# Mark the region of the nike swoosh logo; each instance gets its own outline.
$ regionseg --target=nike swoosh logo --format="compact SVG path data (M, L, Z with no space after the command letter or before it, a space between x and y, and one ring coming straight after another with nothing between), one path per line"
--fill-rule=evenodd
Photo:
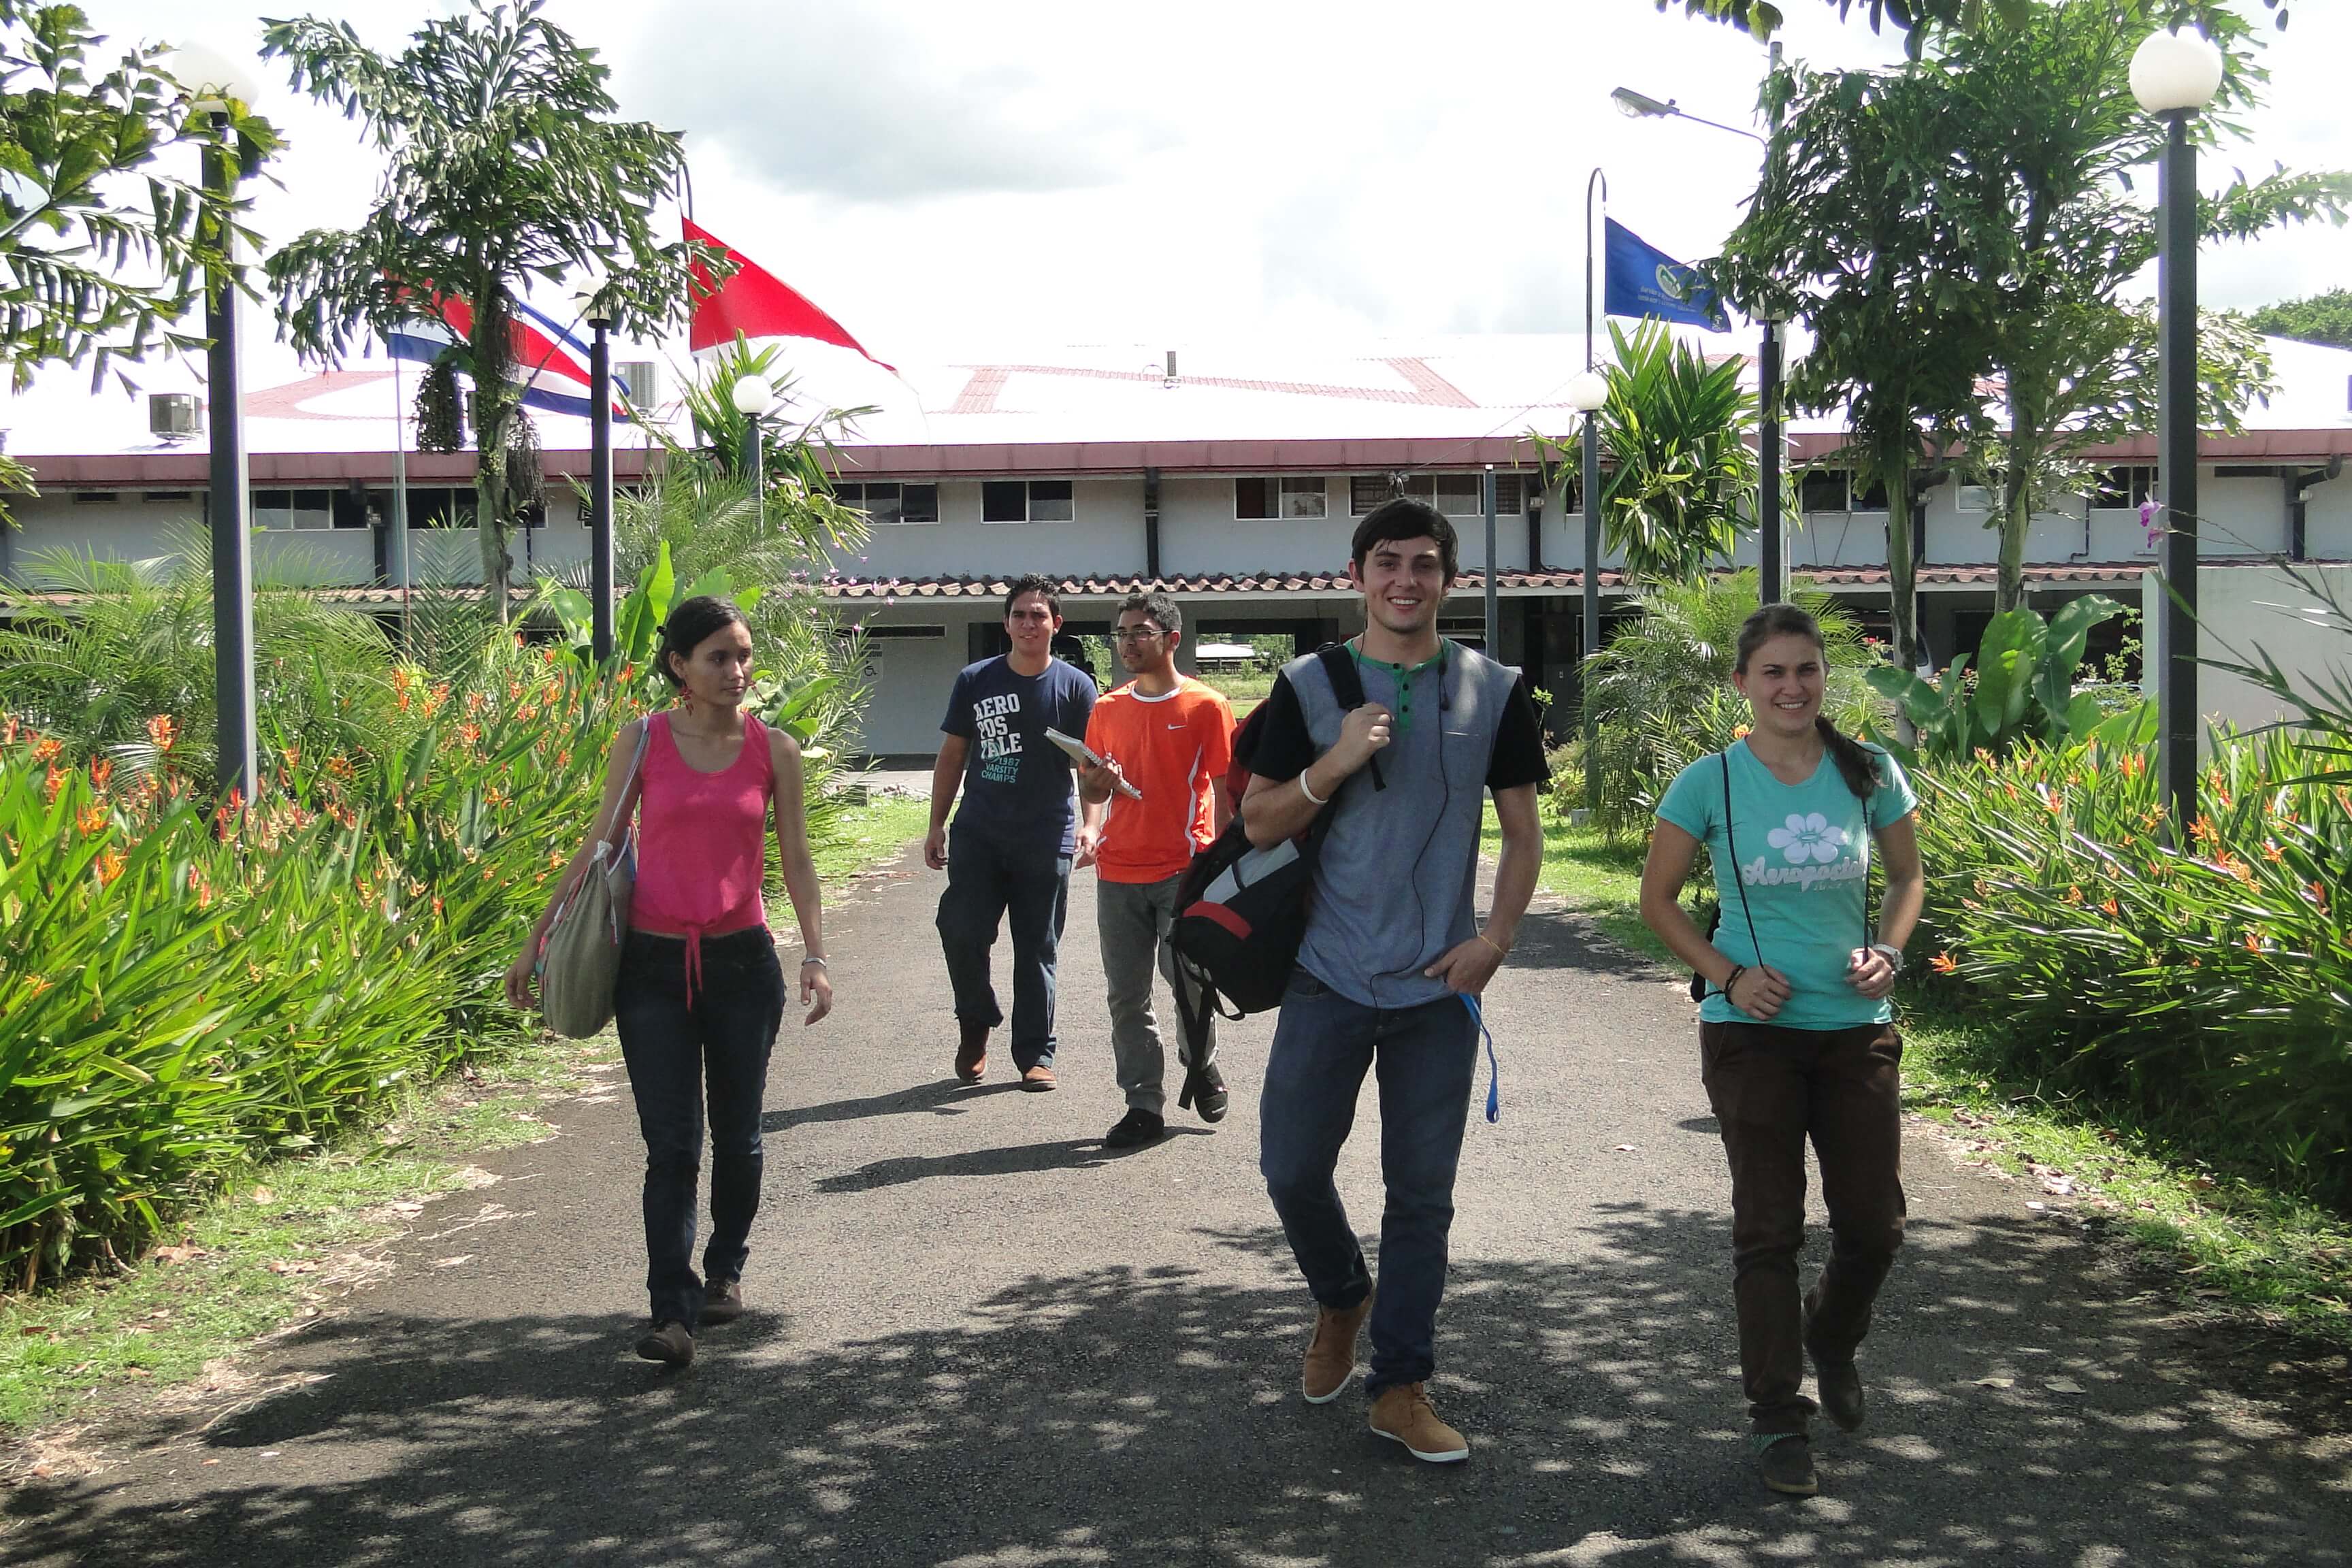
M1169 731L1181 731L1185 729L1189 726L1180 723L1172 723L1166 726Z

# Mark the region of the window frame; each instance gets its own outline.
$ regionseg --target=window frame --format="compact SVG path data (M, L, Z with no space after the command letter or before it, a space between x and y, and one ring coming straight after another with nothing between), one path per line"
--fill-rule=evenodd
M1330 516L1328 475L1252 475L1233 477L1233 519L1237 521L1325 521ZM1246 512L1242 510L1242 487L1254 484L1267 487L1269 510L1263 512ZM1293 512L1287 510L1288 497L1315 497L1319 503L1316 510Z
M984 526L1008 526L1034 523L1074 522L1077 521L1076 503L1075 480L1066 479L997 479L982 481L982 521ZM991 491L997 491L1000 500L1006 488L1018 488L1021 495L1023 514L1019 517L989 517ZM1038 508L1041 498L1050 504L1057 501L1069 507L1065 516L1038 516ZM1039 486L1058 487L1067 492L1066 496L1040 498L1037 493Z

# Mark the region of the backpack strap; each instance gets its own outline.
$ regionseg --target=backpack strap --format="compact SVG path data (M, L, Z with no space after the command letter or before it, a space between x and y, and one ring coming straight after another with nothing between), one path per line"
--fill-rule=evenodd
M1331 686L1335 700L1342 716L1363 705L1367 700L1353 654L1345 643L1326 644L1318 650L1318 658ZM1385 790L1385 784L1376 753L1367 763L1376 790Z

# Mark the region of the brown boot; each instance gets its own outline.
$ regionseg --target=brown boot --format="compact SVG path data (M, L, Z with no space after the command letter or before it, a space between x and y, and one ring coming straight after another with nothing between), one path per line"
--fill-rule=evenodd
M1436 1463L1459 1462L1468 1458L1468 1446L1464 1435L1437 1418L1423 1383L1391 1385L1382 1390L1374 1401L1370 1417L1370 1428L1377 1435L1403 1445L1416 1458Z
M986 1049L990 1030L986 1026L965 1022L960 1024L960 1041L954 1062L955 1074L960 1080L967 1084L980 1082L986 1069Z
M1363 1300L1346 1310L1319 1307L1311 1340L1304 1358L1301 1380L1302 1394L1307 1402L1320 1405L1335 1398L1348 1384L1355 1370L1357 1340L1372 1306L1372 1295L1369 1292Z

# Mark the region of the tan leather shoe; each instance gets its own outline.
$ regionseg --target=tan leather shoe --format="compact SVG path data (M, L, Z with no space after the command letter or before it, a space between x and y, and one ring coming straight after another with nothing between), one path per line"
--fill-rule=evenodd
M986 1071L986 1050L990 1031L987 1026L961 1022L959 1044L954 1062L955 1073L960 1081L967 1084L979 1082Z
M1371 1310L1373 1296L1369 1292L1364 1300L1350 1309L1318 1308L1313 1334L1304 1358L1301 1381L1302 1394L1307 1402L1320 1405L1335 1398L1348 1384L1355 1370L1357 1343L1362 1325Z
M1469 1449L1464 1435L1437 1418L1423 1383L1392 1385L1381 1391L1373 1403L1369 1424L1373 1433L1403 1445L1416 1458L1437 1463L1456 1462L1467 1459Z

